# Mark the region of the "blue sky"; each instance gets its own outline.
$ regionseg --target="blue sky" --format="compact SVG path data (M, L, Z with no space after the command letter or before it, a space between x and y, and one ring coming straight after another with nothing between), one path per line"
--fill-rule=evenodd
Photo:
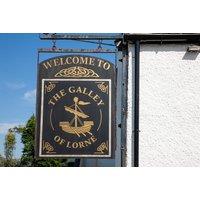
M31 115L35 113L35 103L37 64L37 49L39 48L52 47L52 41L44 41L40 40L38 34L0 34L0 72L1 76L0 83L0 154L3 155L4 153L4 149L3 147L5 135L8 129L15 126L20 125L24 125ZM89 43L73 41L57 41L56 45L60 48L97 48L98 45ZM20 135L16 135L17 141L15 156L20 157L23 146L20 141ZM103 54L91 54L94 56L98 56L109 60L114 62L114 56ZM59 54L45 54L40 56L41 60L56 56ZM107 48L112 48L114 47L108 46L101 46ZM111 43L108 40L107 43Z

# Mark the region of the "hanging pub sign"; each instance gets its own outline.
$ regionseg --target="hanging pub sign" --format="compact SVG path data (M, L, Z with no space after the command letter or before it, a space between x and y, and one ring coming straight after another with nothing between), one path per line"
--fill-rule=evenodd
M52 157L97 157L99 158L112 157L112 153L114 148L113 141L115 130L115 72L114 65L110 62L101 58L82 55L68 55L66 56L54 57L39 63L38 68L37 93L37 116L36 139L36 153L37 157L45 158Z

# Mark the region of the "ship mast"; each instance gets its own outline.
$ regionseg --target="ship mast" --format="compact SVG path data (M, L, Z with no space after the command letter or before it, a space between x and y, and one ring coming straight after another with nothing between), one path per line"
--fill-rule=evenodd
M76 97L74 98L75 106L75 127L77 127L77 108L78 98Z

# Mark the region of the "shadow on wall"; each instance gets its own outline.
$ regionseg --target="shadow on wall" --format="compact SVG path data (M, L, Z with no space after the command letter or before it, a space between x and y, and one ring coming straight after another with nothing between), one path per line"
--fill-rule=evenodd
M199 52L189 52L187 51L188 47L192 44L142 44L141 47L141 52L144 51L155 51L156 53L156 54L160 52L171 51L181 52L185 52L184 56L183 56L182 60L195 60L199 54Z
M187 52L185 53L182 59L185 60L195 60L199 54L199 52L189 52L185 51Z

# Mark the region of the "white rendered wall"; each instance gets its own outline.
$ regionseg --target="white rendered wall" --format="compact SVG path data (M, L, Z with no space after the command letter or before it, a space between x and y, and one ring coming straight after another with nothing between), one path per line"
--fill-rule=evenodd
M172 166L200 166L200 55L197 53L188 53L186 50L189 45L166 45L141 45L140 64L140 140L139 153L140 158L139 166L162 166L164 167Z

